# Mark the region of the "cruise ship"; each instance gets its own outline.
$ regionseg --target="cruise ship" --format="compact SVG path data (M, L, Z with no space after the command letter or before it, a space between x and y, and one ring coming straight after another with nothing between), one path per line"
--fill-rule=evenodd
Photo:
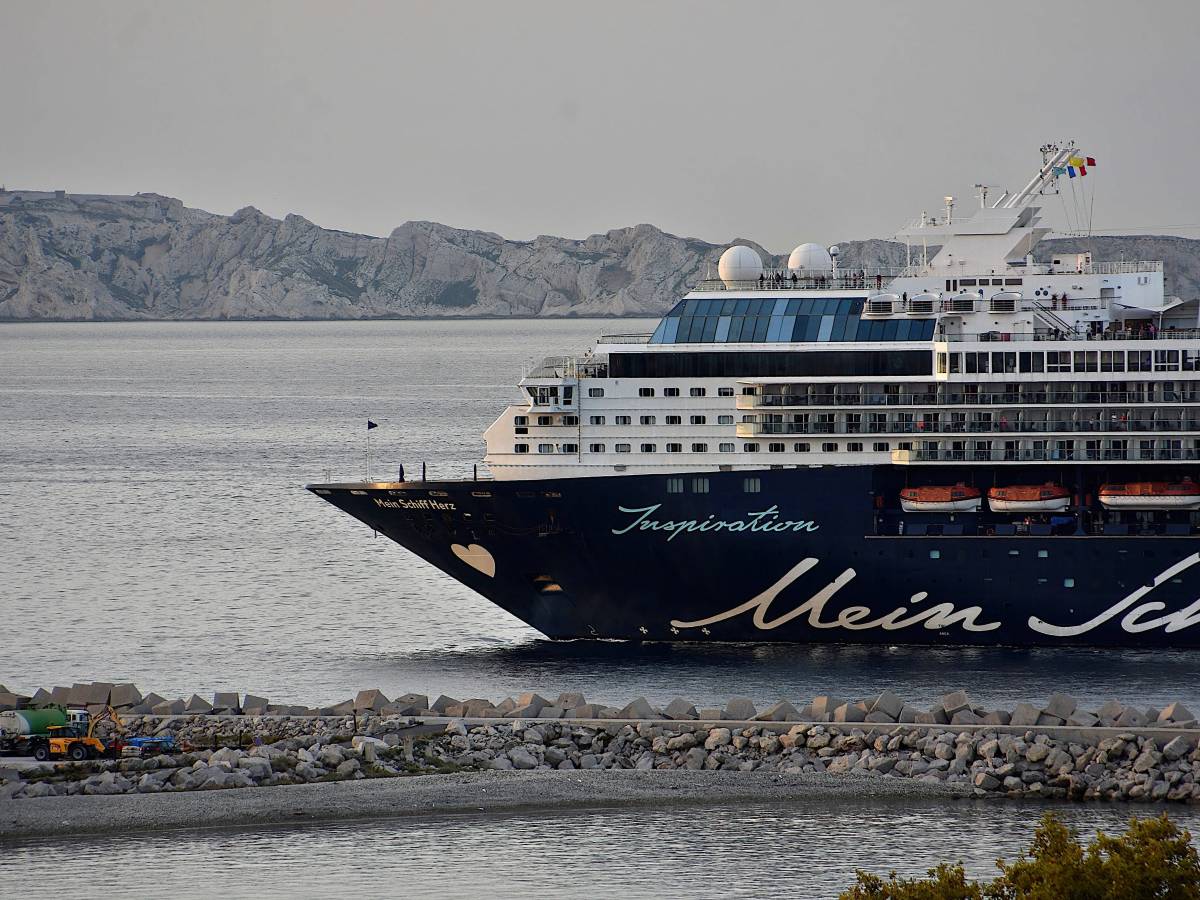
M775 271L750 246L730 246L720 258L716 278L697 284L646 334L606 334L582 357L550 357L520 381L523 403L505 409L486 433L485 477L462 480L326 483L307 488L553 639L1167 647L1200 646L1200 325L1197 301L1165 297L1161 262L1100 261L1087 254L1039 254L1043 205L1070 192L1096 163L1072 143L1044 145L1037 174L1015 192L978 185L978 204L947 199L936 215L923 214L897 235L907 248L907 265L893 270L840 266L838 248L804 243Z

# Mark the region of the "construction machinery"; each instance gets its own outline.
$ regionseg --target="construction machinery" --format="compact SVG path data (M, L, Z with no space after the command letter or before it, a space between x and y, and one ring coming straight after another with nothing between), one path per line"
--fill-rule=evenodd
M119 735L126 730L117 711L110 706L93 715L86 710L51 707L10 711L0 714L0 753L31 755L40 762L64 757L74 761L81 761L98 756L112 755L119 751L121 744L119 739L107 744L95 734L102 723L111 722Z

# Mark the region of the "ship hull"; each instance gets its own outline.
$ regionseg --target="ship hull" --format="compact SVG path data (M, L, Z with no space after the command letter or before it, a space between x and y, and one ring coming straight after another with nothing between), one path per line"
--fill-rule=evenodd
M864 466L697 473L683 476L622 476L535 481L484 481L309 485L310 490L469 587L552 639L604 638L643 641L703 641L1050 646L1200 647L1200 537L1183 512L1163 513L1172 521L1115 526L1101 522L1105 512L1093 503L1043 525L1023 526L985 509L975 513L911 513L900 510L898 491L918 474L924 483L938 483L935 469L907 473L898 467ZM1064 481L1059 468L1026 466L1023 472L980 466L972 472L975 484L990 484L999 476ZM1093 498L1102 474L1071 467L1081 497Z

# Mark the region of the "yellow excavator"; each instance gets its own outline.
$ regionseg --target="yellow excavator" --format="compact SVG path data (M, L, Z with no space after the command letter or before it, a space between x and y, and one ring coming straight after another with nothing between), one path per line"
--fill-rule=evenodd
M95 716L83 710L70 710L71 720L69 724L49 727L46 734L37 739L32 749L35 759L42 761L65 757L77 762L100 756L112 755L119 751L119 742L114 742L108 747L96 734L97 727L104 722L111 722L119 735L125 733L125 727L117 711L109 706Z

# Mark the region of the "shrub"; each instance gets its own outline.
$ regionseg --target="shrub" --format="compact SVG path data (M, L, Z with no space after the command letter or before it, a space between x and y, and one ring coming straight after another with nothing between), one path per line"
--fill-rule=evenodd
M855 884L841 895L842 900L1123 900L1127 898L1163 898L1167 900L1200 900L1200 856L1192 845L1190 832L1179 828L1167 818L1131 819L1127 832L1116 838L1100 833L1084 848L1076 834L1051 813L1046 813L1036 831L1028 853L1010 864L999 859L1000 876L987 884L968 880L961 864L942 864L928 871L928 878L904 879L891 872L887 880L859 870Z

